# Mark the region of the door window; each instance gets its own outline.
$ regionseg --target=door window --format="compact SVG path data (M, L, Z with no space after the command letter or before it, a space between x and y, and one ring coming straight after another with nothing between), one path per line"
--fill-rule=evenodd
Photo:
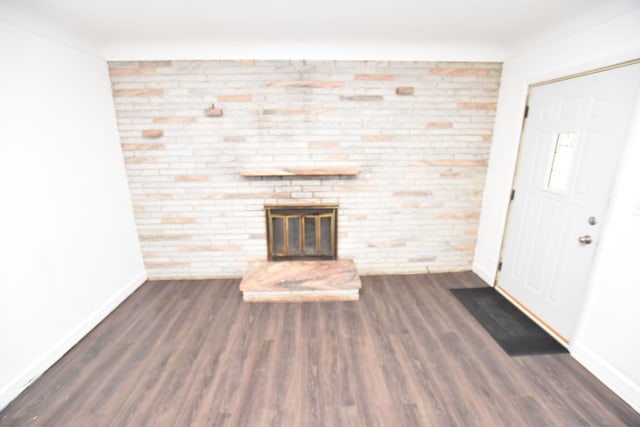
M559 132L556 136L553 155L547 181L547 189L562 192L566 191L570 175L571 166L573 162L574 155L576 147L576 132Z

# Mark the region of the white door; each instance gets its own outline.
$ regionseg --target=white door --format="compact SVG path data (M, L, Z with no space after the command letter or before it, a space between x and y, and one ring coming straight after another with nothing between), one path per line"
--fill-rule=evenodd
M513 196L503 249L501 270L498 274L497 286L515 299L567 343L571 340L586 291L592 260L600 237L610 191L630 123L635 100L640 86L640 63L567 80L531 87L528 112L521 143Z

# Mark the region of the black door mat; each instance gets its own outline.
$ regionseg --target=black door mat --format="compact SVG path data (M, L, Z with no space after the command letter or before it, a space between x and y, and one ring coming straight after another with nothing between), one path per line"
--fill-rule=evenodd
M567 353L566 349L546 332L505 298L492 288L475 288L449 289L453 294L504 350L509 356L534 355L557 353Z

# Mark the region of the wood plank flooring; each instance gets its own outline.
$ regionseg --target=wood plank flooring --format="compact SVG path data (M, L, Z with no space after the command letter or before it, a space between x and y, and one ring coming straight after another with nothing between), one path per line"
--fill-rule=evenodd
M363 277L360 302L252 304L242 302L237 280L169 281L146 283L0 414L0 426L527 426L640 425L640 416L566 354L509 358L453 297L448 288L484 286L471 272L430 275Z

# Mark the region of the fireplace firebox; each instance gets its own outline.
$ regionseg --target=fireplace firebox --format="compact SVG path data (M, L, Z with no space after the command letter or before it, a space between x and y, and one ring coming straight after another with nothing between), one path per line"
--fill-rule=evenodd
M268 256L268 261L295 260L337 260L337 205L303 206L294 206L265 206Z

